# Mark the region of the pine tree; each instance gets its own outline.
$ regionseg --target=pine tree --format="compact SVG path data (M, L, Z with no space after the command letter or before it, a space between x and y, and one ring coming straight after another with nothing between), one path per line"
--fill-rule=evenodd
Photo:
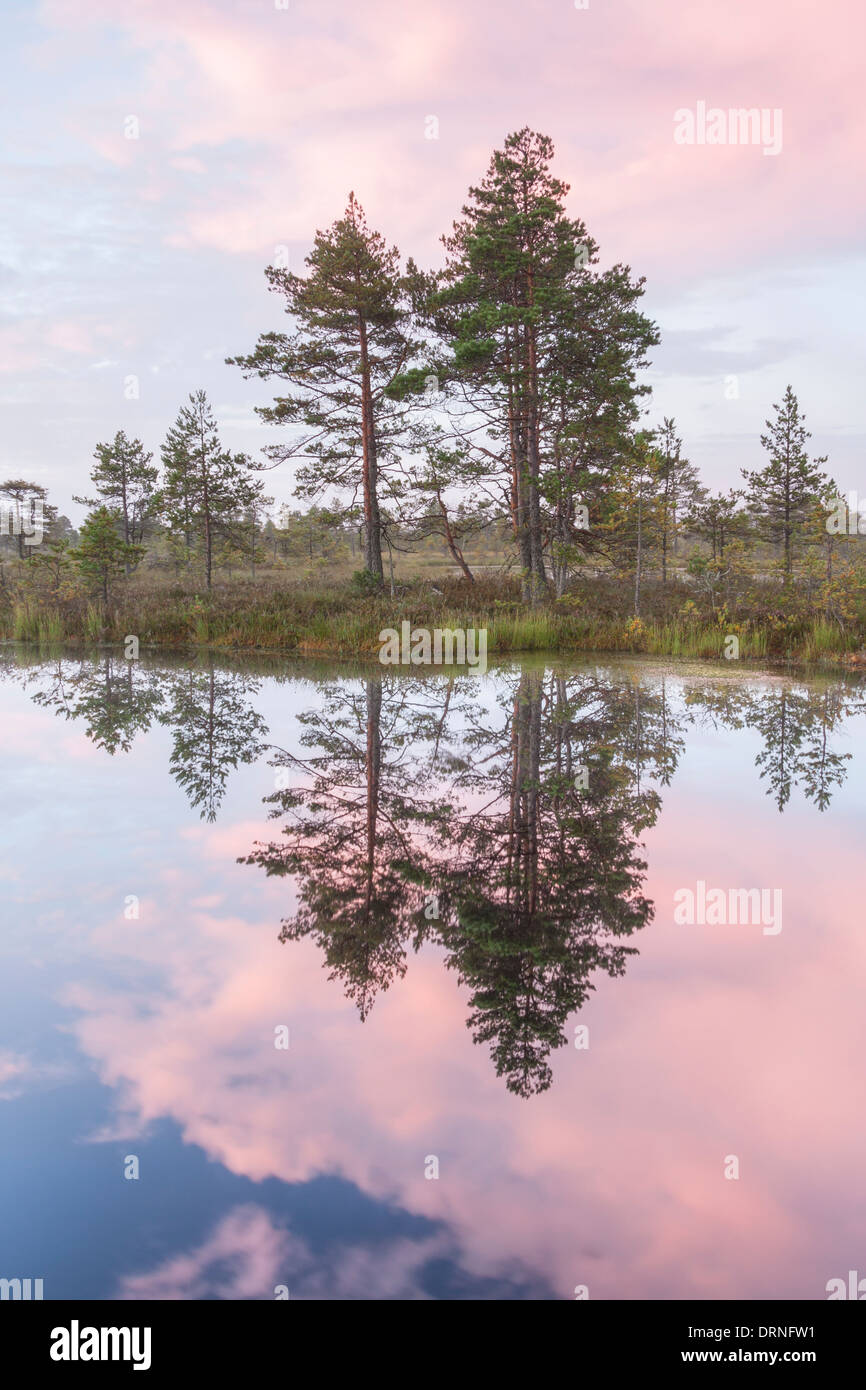
M219 439L217 425L205 392L201 389L188 397L190 404L181 408L174 426L169 430L161 452L164 468L164 481L157 503L171 531L184 535L189 558L194 540L200 544L204 562L207 589L211 590L214 547L217 537L228 537L243 550L244 514L261 500L262 483L250 476L251 462L242 454L233 454L223 449Z
M661 539L663 507L662 460L658 450L653 447L653 434L649 431L638 431L619 460L610 481L611 505L605 528L611 535L613 550L620 553L620 563L634 570L634 616L640 619L643 582L648 551L659 545Z
M410 543L423 542L432 537L440 538L447 548L455 564L470 583L476 582L464 554L463 546L489 522L489 510L492 499L478 496L477 485L483 469L473 452L459 443L449 446L443 442L441 430L428 429L418 436L415 454L406 464L406 475L410 485L409 503L402 523ZM460 488L460 500L455 512L446 495L449 488Z
M542 380L543 493L551 514L547 523L557 596L563 595L572 563L604 549L604 523L611 518L611 503L622 458L630 452L643 398L651 388L638 380L638 372L648 365L647 352L659 339L657 327L637 308L644 291L644 278L633 279L629 266L617 265L604 272L595 271L596 245L583 230L575 266L568 271L567 286L550 333Z
M493 420L493 435L502 441L510 474L511 507L523 572L525 597L537 602L547 588L541 518L541 408L540 357L542 336L557 306L582 230L564 218L563 202L568 187L548 172L554 149L551 140L526 128L507 137L503 149L495 151L481 185L469 189L469 199L451 235L443 239L448 260L433 320L453 346L453 375L466 386L472 405Z
M145 521L151 508L158 474L158 468L151 466L152 453L146 453L141 440L128 438L121 429L111 442L97 444L94 453L95 463L90 476L98 495L98 499L75 497L76 502L92 507L99 505L99 501L118 512L121 521L123 541L128 545L140 544L143 539Z
M742 493L731 488L726 495L720 492L714 496L702 490L686 513L683 519L688 528L710 545L714 564L723 562L726 547L733 538L744 538L748 524L748 515L740 507Z
M289 392L257 412L268 422L304 427L291 444L268 446L265 452L278 463L299 457L303 462L297 473L297 495L315 501L330 486L351 497L350 511L354 510L360 493L364 527L364 564L377 583L383 582L380 475L397 464L393 445L400 438L405 407L387 395L389 385L408 364L415 347L409 335L409 309L406 280L400 274L398 250L367 225L362 209L352 192L344 216L325 231L318 231L305 265L310 269L306 278L270 265L265 272L272 290L283 295L294 326L291 332L262 334L253 354L226 359L249 375L286 380Z
M676 553L681 523L705 494L700 484L696 466L682 456L682 440L676 435L676 425L673 418L665 417L661 427L656 433L656 445L660 463L662 583L667 583L667 566L669 549Z
M79 541L74 554L76 566L82 575L97 582L102 590L103 602L108 603L111 581L117 577L140 556L141 548L124 542L118 533L117 514L105 506L99 506L87 517L81 527Z
M825 457L810 460L805 442L812 436L805 426L805 420L792 387L788 384L782 404L774 403L775 419L766 421L767 433L761 436L761 442L770 460L762 470L741 470L748 485L748 504L766 538L782 545L785 581L791 581L794 542L805 526L811 510L824 494L827 479L820 466L828 461Z
M442 239L449 259L434 291L426 296L425 319L449 354L442 371L452 397L466 404L456 431L487 463L492 478L505 486L524 577L524 597L537 601L547 588L545 549L550 544L557 589L561 592L579 528L576 510L591 474L598 477L621 447L636 417L636 400L646 389L634 380L648 346L658 338L654 326L633 308L644 282L631 280L628 267L617 266L601 275L591 269L598 252L583 223L566 216L564 203L569 187L549 172L555 149L549 138L526 128L506 138L503 149L495 151L481 185L473 187L451 236Z
M72 541L64 535L51 540L37 550L32 559L33 569L43 576L48 590L54 598L60 598L71 592L74 586L70 586L74 573Z
M48 533L57 515L56 508L47 503L47 489L31 481L12 478L0 484L0 535L15 536L19 559L31 558L38 534L38 514L41 510L43 534Z

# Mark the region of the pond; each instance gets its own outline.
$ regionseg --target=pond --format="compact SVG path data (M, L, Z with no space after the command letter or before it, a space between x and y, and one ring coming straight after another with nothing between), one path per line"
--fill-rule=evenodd
M0 969L0 1278L41 1279L45 1299L543 1299L826 1298L828 1282L866 1268L863 1144L866 948L860 886L866 794L866 685L844 679L600 658L514 662L477 675L310 662L57 653L5 646L0 657L4 771Z

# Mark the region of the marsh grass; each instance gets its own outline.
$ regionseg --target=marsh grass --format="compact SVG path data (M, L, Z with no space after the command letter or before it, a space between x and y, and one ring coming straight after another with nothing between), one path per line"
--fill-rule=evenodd
M691 603L682 614L682 596L668 592L645 621L617 612L622 590L598 588L530 610L520 603L517 581L499 576L470 585L458 579L416 580L399 586L396 595L360 593L349 584L312 582L280 587L266 583L218 584L210 594L174 586L136 583L119 587L108 602L40 603L30 596L0 607L0 636L22 641L80 644L119 643L133 633L144 647L171 649L203 648L268 651L328 656L376 656L380 647L379 632L408 621L416 628L488 629L488 658L523 653L616 652L717 660L725 656L726 637L737 635L740 659L829 660L856 651L865 641L857 623L845 630L821 618L754 612L740 619L699 613Z

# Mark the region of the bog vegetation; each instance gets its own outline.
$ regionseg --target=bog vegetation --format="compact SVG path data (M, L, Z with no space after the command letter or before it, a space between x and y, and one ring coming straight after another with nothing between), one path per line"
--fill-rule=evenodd
M283 300L289 324L230 360L244 375L273 383L273 403L258 411L276 435L259 462L226 448L205 392L192 393L154 455L122 429L95 447L89 489L75 500L91 509L78 531L53 508L43 487L20 477L0 483L0 632L8 639L120 640L132 632L144 643L233 645L344 652L375 651L380 628L400 621L489 627L489 651L593 648L717 656L734 633L743 656L856 653L866 636L866 548L859 513L846 504L824 458L814 458L802 406L791 384L774 404L739 487L715 495L704 486L672 418L654 419L645 373L659 330L640 309L645 283L625 264L599 269L599 249L584 223L565 214L566 185L553 175L551 140L525 128L507 138L444 240L444 268L426 272L369 226L353 193L342 217L315 237L304 275L269 265L269 288ZM267 472L291 469L298 506L275 509L266 492ZM39 511L43 535L36 545L31 520Z

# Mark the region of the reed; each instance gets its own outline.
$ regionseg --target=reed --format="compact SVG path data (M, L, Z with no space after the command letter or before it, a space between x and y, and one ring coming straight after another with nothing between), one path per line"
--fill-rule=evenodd
M0 606L0 636L17 641L89 645L98 642L121 643L133 633L144 648L254 650L328 656L376 656L380 631L408 621L415 627L487 630L489 657L525 653L616 652L715 660L725 657L727 638L737 636L740 659L822 661L845 659L866 645L863 623L856 620L844 628L822 617L750 612L747 616L709 615L688 604L685 613L652 613L645 621L615 611L616 593L587 594L529 609L521 603L516 582L499 578L470 585L458 580L416 581L401 586L395 596L365 593L349 584L300 582L288 587L238 582L220 585L209 594L156 584L121 585L108 606L92 601L49 603L27 596Z

